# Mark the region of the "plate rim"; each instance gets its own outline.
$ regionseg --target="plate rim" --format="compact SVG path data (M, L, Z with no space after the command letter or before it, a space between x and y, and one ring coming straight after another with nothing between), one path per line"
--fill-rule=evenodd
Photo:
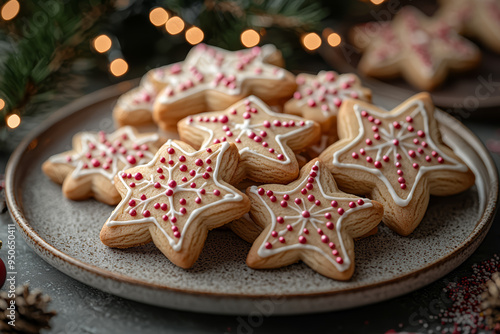
M25 217L21 206L22 200L17 197L15 185L16 177L15 171L23 156L30 148L31 143L48 130L70 116L97 103L116 97L138 84L139 78L115 84L83 96L57 110L46 120L39 125L26 136L13 152L9 159L6 169L6 186L5 190L6 200L10 215L25 238L29 238L34 244L27 243L43 259L48 262L47 258L35 249L35 244L52 257L56 257L72 267L104 279L109 279L125 284L134 285L144 288L163 291L217 298L267 299L273 294L247 294L212 292L170 287L154 283L142 281L110 270L101 268L70 256L43 239L29 223ZM457 126L466 131L467 135L471 136L482 152L478 152L474 146L475 153L480 153L481 160L484 164L489 176L493 178L491 191L492 195L487 197L484 209L473 230L461 244L447 255L432 262L421 268L396 277L379 282L357 287L353 287L340 290L308 293L277 294L285 298L303 298L326 297L352 293L360 293L367 290L386 287L398 282L426 273L447 262L458 253L465 250L480 237L484 237L491 226L498 206L498 172L491 156L483 144L472 131L452 116L438 109L439 117L446 119L448 126ZM62 270L51 264L55 268L60 271Z

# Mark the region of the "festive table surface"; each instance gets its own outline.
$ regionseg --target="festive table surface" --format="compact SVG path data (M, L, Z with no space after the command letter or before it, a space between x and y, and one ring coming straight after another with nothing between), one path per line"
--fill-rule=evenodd
M272 309L263 308L262 313L249 316L222 316L185 312L151 306L128 300L105 293L72 279L51 266L35 254L23 240L20 234L16 232L16 284L28 283L34 288L38 288L52 297L51 309L57 310L58 315L52 319L52 329L46 333L176 333L180 332L199 333L254 333L295 332L315 332L326 331L338 333L362 332L367 333L404 332L432 333L449 332L473 333L482 331L478 325L482 323L477 307L481 283L494 271L500 270L500 259L495 255L500 252L498 245L500 238L500 217L497 216L489 233L479 248L466 262L446 276L424 288L404 296L373 305L345 311L301 316L273 316ZM488 142L493 149L500 153L500 135L496 124L478 121L470 118L462 120L484 143ZM0 240L7 241L9 223L13 224L9 214L0 214ZM4 173L10 152L2 152L0 156L0 174ZM109 84L105 79L88 86L87 92ZM500 155L492 153L495 163L500 167ZM0 257L6 262L7 251L1 250Z

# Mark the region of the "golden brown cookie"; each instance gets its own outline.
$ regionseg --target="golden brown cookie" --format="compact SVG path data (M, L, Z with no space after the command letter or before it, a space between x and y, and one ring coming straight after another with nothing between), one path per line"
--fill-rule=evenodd
M388 112L366 102L350 100L343 105L339 112L339 122L345 125L339 128L340 140L325 150L320 156L320 160L325 163L333 174L340 188L347 192L366 195L384 205L384 223L401 235L409 235L420 223L426 211L430 195L446 196L462 192L474 184L474 175L461 159L448 147L443 142L434 114L435 108L428 93L420 93L409 99L390 112Z
M332 129L336 130L338 109L344 100L348 98L364 100L370 102L371 100L371 90L362 86L360 80L355 74L349 73L340 75L333 71L322 71L315 75L302 73L296 77L297 89L291 100L287 101L284 107L284 112L290 114L300 116L306 119L315 121L321 125L323 133L330 133Z
M169 140L148 164L126 170L115 177L116 188L123 198L104 225L100 234L101 241L107 246L119 248L129 248L153 241L160 251L175 264L183 268L189 268L195 263L202 249L209 230L216 228L242 216L248 211L250 206L248 198L228 183L236 169L238 161L238 150L234 144L222 143L197 151L183 142Z
M500 2L496 0L441 0L442 6L436 15L439 19L443 20L461 33L478 39L495 52L500 53Z
M432 90L444 82L450 72L466 71L477 66L481 58L480 52L476 45L458 34L449 24L438 18L429 18L414 7L406 6L399 11L391 23L372 23L357 27L353 35L355 45L363 45L364 53L358 66L359 70L366 75L377 77L390 77L401 75L414 86L423 90Z
M127 125L138 126L152 124L153 122L152 115L154 102L158 93L155 86L149 81L147 76L142 79L142 80L139 86L122 95L118 100L113 110L113 118L118 126L123 126Z
M247 257L247 263L250 267L258 269L283 267L302 260L314 270L325 276L340 280L350 279L354 271L354 238L366 235L378 225L383 215L383 208L381 204L339 191L332 176L328 170L318 159L314 159L302 168L298 179L287 186L275 184L250 187L246 190L252 205L250 213L253 220L264 229L253 245Z
M240 156L240 162L232 183L235 184L246 178L259 182L267 182L286 183L295 179L300 171L294 152L299 152L313 143L319 138L320 128L317 123L295 116L272 112L266 104L255 96L250 96L223 111L204 113L187 117L178 123L178 129L181 139L194 147L206 147L214 143L227 142L235 143L239 150Z
M251 95L256 95L270 105L278 105L291 97L296 88L295 77L289 72L272 64L283 64L281 54L272 44L233 52L200 43L190 51L185 61L150 71L148 75L151 81L162 90L155 101L153 117L156 123L164 130L175 130L179 120L187 116L207 111L222 110L245 97Z
M73 200L81 200L93 197L102 202L111 205L115 205L120 201L120 197L114 186L114 177L120 170L148 162L163 142L156 133L147 133L139 134L134 128L126 126L110 134L102 132L83 132L76 134L73 138L73 149L50 157L42 166L42 171L55 182L63 185L62 190L66 197Z

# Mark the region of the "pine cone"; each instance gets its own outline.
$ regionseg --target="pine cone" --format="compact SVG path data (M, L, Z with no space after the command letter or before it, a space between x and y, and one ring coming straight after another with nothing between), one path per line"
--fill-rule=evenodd
M486 287L486 291L482 295L482 300L481 306L485 315L487 323L490 329L494 330L495 333L500 333L500 272L495 272L492 276L491 280L487 282Z
M51 328L49 323L52 317L56 315L56 311L46 311L47 306L51 299L48 295L43 295L41 291L37 290L30 292L28 284L17 288L13 299L9 298L7 292L3 291L0 294L0 332L7 334L15 334L19 333L28 334L38 334L43 329L49 329ZM8 308L11 304L11 300L15 300L15 311L12 313ZM13 318L11 315L15 316L15 327L9 324Z

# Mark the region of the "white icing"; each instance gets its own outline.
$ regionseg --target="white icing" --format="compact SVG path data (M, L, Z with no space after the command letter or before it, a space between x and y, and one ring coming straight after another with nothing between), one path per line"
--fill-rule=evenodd
M275 45L264 45L260 49L256 48L233 52L211 46L202 44L191 49L184 62L181 62L163 67L153 71L153 79L168 85L159 95L157 100L161 103L170 103L205 90L212 89L218 90L229 95L237 95L241 94L242 83L246 80L257 79L277 80L285 77L285 70L276 66L271 65L264 62L267 57L277 51ZM214 81L218 73L223 73L225 78L234 76L235 87L231 87L231 85L215 84ZM242 70L237 70L237 65L240 61L242 56L247 57L252 56L251 60ZM182 90L178 87L182 84L189 81L193 82L195 86ZM197 81L192 69L194 68L203 75L203 81ZM171 69L175 66L180 67L180 72L176 74L171 73ZM253 52L257 53L259 49L258 54L251 56ZM263 71L260 73L255 72L259 69Z
M276 117L280 119L292 120L297 123L301 121L305 122L304 126L296 125L294 129L284 134L275 135L275 140L279 147L280 151L285 157L282 161L274 157L265 155L247 146L239 149L240 156L247 153L258 156L265 159L285 165L290 163L291 159L284 147L283 140L296 136L308 129L314 125L314 121L306 121L302 118L291 115L280 114L274 112L261 100L254 96L250 96L228 108L228 110L237 109L244 105L245 101L248 100L257 105L259 112L264 112L269 116L268 120L272 117ZM234 123L235 115L231 115L226 112L230 120L227 124L233 132L234 136L226 139L232 142L246 134L246 131L256 129L271 132L275 126L271 123L271 128L265 128L261 121L256 124L252 124L253 117L249 119L243 119L243 123ZM201 122L188 123L188 124L206 132L209 134L203 143L202 148L210 146L215 137L214 131L207 127L203 126ZM203 114L191 116L194 118ZM268 136L272 136L274 133L268 133ZM243 118L239 114L237 118ZM261 146L258 142L254 144Z
M275 247L268 249L265 246L265 242L261 244L258 250L258 255L263 258L294 249L304 249L313 250L321 254L341 272L345 271L351 266L351 260L345 247L342 235L342 221L353 212L374 206L369 199L362 199L365 203L361 206L358 205L354 208L346 208L344 213L339 217L335 223L335 228L342 252L343 258L343 264L339 263L328 253L316 246L309 244L302 244L297 242L290 245ZM306 209L307 196L301 195L300 190L308 182L309 174L293 190L280 192L274 191L275 195L293 194L298 192L297 196L303 198L301 206L291 201L287 208L295 211L297 215L284 217L285 221L294 220L294 223L283 223L292 225L295 231L297 225L300 225L300 232L297 236L303 235L303 229L307 224L311 224L315 228L309 233L315 233L320 225L323 230L327 230L324 214L329 211L332 211L332 216L336 214L334 209L327 204L326 208L321 209L314 211L319 208L313 202L310 209L306 210L310 212L310 218L304 218L300 213ZM270 216L271 227L266 237L266 241L271 240L277 241L277 238L272 238L271 233L275 230L277 223L277 217L264 198L266 195L258 195L258 186L252 186L249 191L257 195L266 208ZM342 201L356 201L352 198L335 197L326 194L323 189L321 179L321 169L318 167L316 179L314 186L320 189L322 197L330 202L334 200L340 203ZM279 233L280 236L284 235L289 231L283 228ZM319 162L315 162L315 166L319 166Z
M157 92L154 85L153 85L145 78L141 82L140 86L124 94L119 98L117 102L117 106L126 111L147 110L152 112Z
M217 158L215 168L211 177L216 186L221 192L220 196L208 194L203 196L211 196L219 199L210 203L200 206L187 213L190 216L182 226L180 237L176 239L170 236L165 230L164 225L173 223L169 222L158 221L152 213L150 217L120 221L115 219L119 213L127 213L132 207L129 206L129 202L132 198L134 191L120 175L120 180L127 190L127 193L111 215L106 224L108 226L121 226L138 224L153 223L167 239L170 245L174 251L179 251L182 247L183 239L186 231L194 219L206 209L225 203L242 201L243 197L235 190L219 182L218 175L222 157L230 145L224 142L218 149L209 156L209 158L217 154ZM165 212L169 217L183 215L180 212L175 210L174 198L176 194L183 192L194 192L198 193L204 187L206 187L209 181L205 182L196 188L190 188L190 183L201 178L204 173L201 167L196 170L196 175L184 183L180 182L173 190L173 195L168 197L165 193L165 189L171 189L167 186L162 184L156 195L152 196L133 207L136 211L142 205L145 209L149 203L158 198L167 198L169 205L169 211ZM136 182L135 188L139 191L153 187L153 173L150 180L144 177L141 182ZM178 166L178 162L173 165L164 164L161 168L169 174L166 174L165 183L170 180L174 180L173 172ZM189 153L184 151L174 142L170 140L163 147L173 147L187 157L192 157L200 154L201 150ZM159 153L155 159L140 167L150 168L155 165L160 158ZM228 192L224 195L223 190ZM175 224L180 228L180 224Z
M136 151L130 146L126 146L127 153L123 154L119 152L119 147L115 147L116 152L112 154L110 147L99 141L99 133L83 132L80 137L81 139L81 151L70 155L71 161L67 161L68 153L57 154L48 159L53 163L70 165L75 167L71 175L75 179L84 176L99 173L114 183L114 177L120 170L134 166L127 161L127 156ZM115 140L119 140L123 141L122 135L126 134L130 143L139 145L158 142L159 138L158 134L153 134L137 139L132 128L128 126L119 129L113 133L106 134L106 138L112 145ZM149 149L141 151L144 155L141 159L137 155L133 154L137 161L135 165L142 164L152 159L154 155ZM111 159L112 161L109 165L109 169L103 169L103 157L95 155L95 152L106 152L106 159ZM86 154L94 152L93 157L98 159L102 164L98 167L94 167L90 164L90 159L86 158ZM95 145L95 149L91 149L89 145ZM83 168L86 163L89 168ZM89 162L84 162L85 159L89 160ZM123 166L119 168L120 162Z
M301 99L295 99L296 107L303 107L308 105L308 101L311 99L316 103L316 107L321 110L322 114L326 117L337 114L338 108L335 103L337 98L341 100L356 98L356 99L367 100L362 90L361 84L355 75L351 74L345 74L339 75L335 72L329 71L320 71L316 76L299 74L297 78L298 87L297 91L301 94ZM328 80L327 76L332 74L335 80ZM350 85L347 89L341 87L346 84ZM322 107L323 105L329 107L326 110ZM353 97L354 93L358 97ZM302 79L305 82L301 83ZM315 82L317 82L315 87Z
M468 171L468 167L447 155L435 144L430 135L430 125L423 101L416 100L408 105L406 109L401 109L397 114L381 113L368 109L364 109L371 115L381 119L387 119L396 118L407 110L416 107L410 117L415 118L418 114L424 119L424 131L426 134L426 141L429 148L437 152L446 162L451 164L443 164L428 166L423 165L418 168L417 174L407 197L403 198L398 195L387 177L381 170L374 167L368 167L357 164L347 163L343 163L339 161L339 156L353 150L366 136L361 113L361 108L358 104L354 106L354 112L358 120L359 126L359 132L355 139L348 145L337 151L333 155L333 165L340 168L358 169L372 174L376 176L383 182L397 205L403 207L407 206L412 199L415 190L420 180L425 173L429 171L440 170L451 170L463 172ZM374 160L379 161L382 156L383 149L389 148L384 155L388 156L391 152L395 158L399 149L402 156L408 157L408 149L413 148L412 144L403 140L417 136L417 130L413 133L408 133L406 129L409 123L404 122L401 126L401 130L397 133L392 123L389 123L391 133L381 133L383 144L365 147L366 152L370 151L377 150L377 156ZM399 140L399 146L393 145L392 141L394 138Z
M476 46L461 36L449 26L437 20L430 20L417 10L410 7L399 15L403 15L404 31L407 35L400 36L400 43L405 47L407 52L411 54L417 54L421 64L417 68L421 73L429 78L432 78L445 61L451 59L456 59L463 60L474 56L479 52ZM420 52L425 52L429 60L423 60ZM403 67L407 64L401 64Z

